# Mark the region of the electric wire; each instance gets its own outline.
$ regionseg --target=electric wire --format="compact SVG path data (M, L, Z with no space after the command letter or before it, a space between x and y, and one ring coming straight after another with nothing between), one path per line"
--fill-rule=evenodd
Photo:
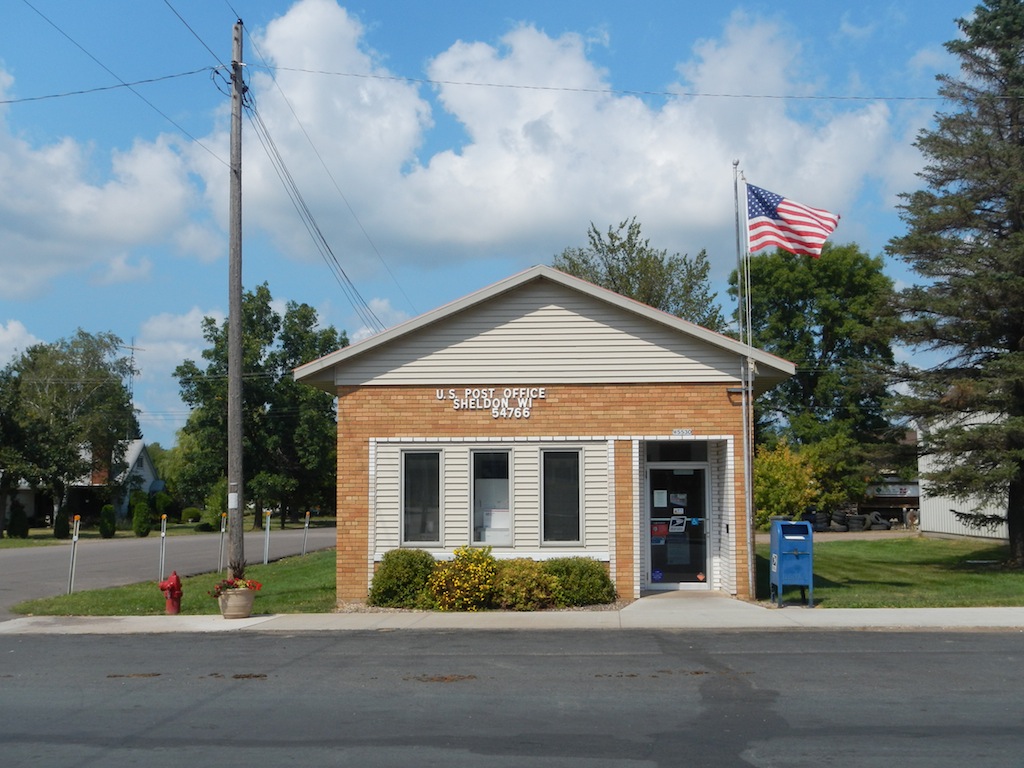
M0 99L0 104L18 104L90 94L126 88L130 89L136 86L145 85L180 78L211 71L212 67L203 67L189 71L154 77L136 81L107 86L101 86L73 91L36 96Z
M117 80L122 86L127 88L153 110L193 142L202 148L211 156L229 168L229 163L225 161L182 126L151 102L141 93L115 73L95 56L31 3L30 0L21 0L25 4L46 22L105 71Z
M171 10L188 30L211 55L220 67L226 68L225 64L220 58L170 2L170 0L164 0L165 5Z
M284 91L278 82L273 70L267 63L255 40L248 34L248 30L243 26L244 30L252 48L269 74L270 78L299 128L346 207L359 228L363 236L391 279L403 296L414 314L419 314L415 306L385 260L348 199L341 188L317 147L310 136Z
M624 95L654 97L691 98L748 99L827 101L945 101L943 96L869 96L845 95L720 93L693 91L660 91L602 88L595 88L472 81L458 81L365 73L343 72L290 67L279 65L273 69L316 75L381 80L435 86L441 85L452 86L576 93L598 95Z
M257 137L284 186L289 198L318 250L362 322L368 327L376 332L384 331L385 327L362 296L341 265L324 235L289 170L260 114L253 101L249 100L244 106Z

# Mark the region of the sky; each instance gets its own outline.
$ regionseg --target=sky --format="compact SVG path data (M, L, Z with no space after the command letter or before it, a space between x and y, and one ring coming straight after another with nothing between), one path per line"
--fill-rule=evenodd
M749 183L842 216L832 239L883 257L886 243L906 230L898 215L898 194L921 188L915 138L946 105L936 97L936 74L957 72L942 44L958 35L955 19L971 14L972 0L896 0L747 2L697 0L579 1L383 0L346 5L338 0L0 0L0 366L34 344L72 337L77 330L118 335L138 370L130 384L145 440L170 447L188 415L172 370L187 358L202 364L202 318L224 319L228 305L229 84L232 26L244 21L243 58L250 102L266 132L262 142L248 116L243 130L243 282L247 291L266 282L280 312L289 300L314 306L322 322L358 341L373 332L355 305L365 302L385 328L441 306L536 264L548 264L567 247L585 247L590 224L603 231L635 216L652 247L690 256L706 250L720 304L731 315L726 278L736 265L734 162ZM312 239L271 160L272 145L355 293ZM888 258L885 269L900 286L915 279Z

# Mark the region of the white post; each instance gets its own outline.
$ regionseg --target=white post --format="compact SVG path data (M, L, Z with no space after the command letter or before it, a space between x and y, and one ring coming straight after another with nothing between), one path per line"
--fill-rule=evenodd
M225 538L227 519L227 513L222 513L221 517L220 538L219 557L217 571L219 572L223 570L224 566L224 558Z
M269 560L269 551L270 529L271 512L265 510L264 515L264 551L263 564L266 565Z
M79 538L80 524L80 515L75 515L73 523L73 532L71 550L71 556L69 572L68 591L66 592L70 595L73 591L76 563L76 559L77 543Z
M158 582L164 580L165 564L165 552L166 538L167 518L167 514L161 514L161 521L160 546Z
M304 531L303 536L302 553L303 557L306 553L307 545L307 539L309 527L310 519L310 512L308 509L305 514Z

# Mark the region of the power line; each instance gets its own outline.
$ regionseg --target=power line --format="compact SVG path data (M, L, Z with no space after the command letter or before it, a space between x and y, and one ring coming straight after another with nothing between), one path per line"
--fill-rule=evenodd
M255 41L249 36L250 44L270 75L271 79L321 165L368 243L382 265L411 308L414 314L418 314L415 306L406 292L393 273L356 213L347 197L341 189L335 178L286 95L277 80L272 69L267 63Z
M253 103L248 103L246 108L255 132L280 179L296 211L325 262L332 271L336 279L363 323L375 331L383 331L385 327L362 297L338 260L322 232L291 174L258 111Z
M80 50L104 70L118 81L122 86L127 88L153 110L187 137L224 165L229 165L209 148L190 133L182 126L157 107L130 84L125 81L54 22L33 5L29 0L21 1L31 9L59 33Z
M4 99L0 99L0 104L18 104L83 95L126 88L131 89L137 86L150 84L180 78L211 71L212 67L204 67L180 73L155 77L116 85L96 87L92 88L38 96Z
M226 68L226 65L222 62L220 58L213 50L200 36L195 30L174 7L169 0L164 0L165 4L200 43L211 55L217 63L219 67Z
M429 85L439 85L577 93L601 95L623 95L668 97L742 99L801 100L818 101L942 101L945 97L937 96L867 96L845 95L804 95L725 93L690 91L659 91L601 88L592 88L514 83L502 83L471 81L457 81L364 73L343 72L279 66L276 70L328 76L369 79Z

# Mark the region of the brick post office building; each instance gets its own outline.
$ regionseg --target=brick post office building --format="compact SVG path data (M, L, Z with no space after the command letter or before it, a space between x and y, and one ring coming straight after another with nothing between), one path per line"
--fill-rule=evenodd
M365 600L375 568L386 551L402 547L423 548L441 560L463 545L491 546L496 557L588 556L605 563L621 597L631 599L656 589L714 589L743 598L751 598L752 538L746 513L743 452L741 369L748 354L755 366L754 389L758 393L794 374L789 362L555 270L540 265L295 370L297 379L338 395L337 592L339 601Z

